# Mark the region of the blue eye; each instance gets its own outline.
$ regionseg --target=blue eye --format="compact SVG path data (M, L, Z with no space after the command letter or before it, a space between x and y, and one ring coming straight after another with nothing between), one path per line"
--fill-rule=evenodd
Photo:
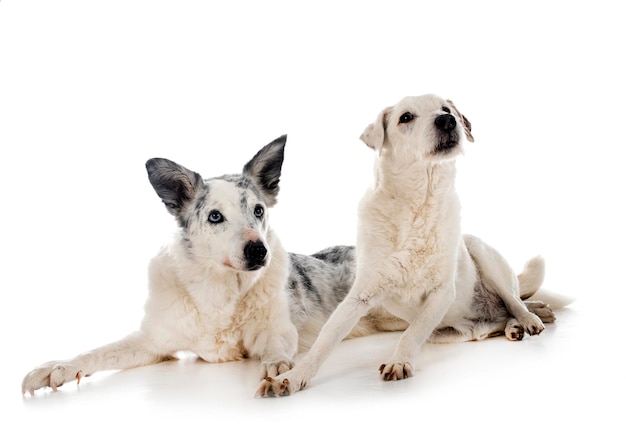
M258 218L262 218L262 217L264 214L264 209L261 205L257 205L254 210L254 215Z
M224 217L223 216L220 212L216 210L212 210L209 214L208 219L209 222L215 224L220 223L224 221Z

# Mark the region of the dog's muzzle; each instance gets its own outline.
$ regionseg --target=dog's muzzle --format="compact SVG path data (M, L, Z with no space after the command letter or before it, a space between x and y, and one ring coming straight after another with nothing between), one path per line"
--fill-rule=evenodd
M458 135L456 131L457 122L454 116L450 114L443 114L436 117L434 122L436 127L439 131L439 138L438 143L434 151L436 153L447 152L456 146L459 142Z
M267 255L267 249L262 241L249 241L244 248L244 256L246 260L246 269L251 271L259 269L265 265L265 259Z

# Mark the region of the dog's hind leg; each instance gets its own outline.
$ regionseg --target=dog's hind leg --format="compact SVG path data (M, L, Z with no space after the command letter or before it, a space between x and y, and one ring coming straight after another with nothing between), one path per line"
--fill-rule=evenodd
M35 390L46 387L50 387L55 391L65 383L75 380L79 382L82 377L86 377L98 371L126 369L157 363L170 358L170 356L156 353L151 349L152 343L140 332L136 332L120 340L81 354L72 359L64 361L50 361L34 369L24 377L22 384L22 394L29 392L32 396Z
M529 311L535 314L540 318L542 322L547 323L552 323L557 319L552 309L549 304L547 304L542 301L532 301L528 300L523 302Z
M472 341L479 341L487 338L504 335L510 340L515 341L521 340L524 335L524 330L516 319L513 318L508 320L486 321L473 322L469 321L453 326L438 327L429 337L428 342L437 344L446 343L452 343ZM548 305L541 301L523 301L528 310L536 315L545 323L553 323L556 319L552 310Z
M550 323L555 322L556 318L550 306L541 301L524 301L523 303L527 308L529 312L537 316L543 323ZM523 338L525 330L525 326L519 322L516 318L510 318L506 324L504 331L506 338L512 341L518 341Z
M503 301L508 311L518 322L511 322L511 327L518 325L522 327L522 332L526 332L531 335L537 335L543 331L544 326L540 318L528 309L521 299L519 283L517 276L503 257L493 248L478 238L466 235L464 239L469 252L476 264L481 278L485 287L491 292L498 295ZM516 336L508 339L520 339Z

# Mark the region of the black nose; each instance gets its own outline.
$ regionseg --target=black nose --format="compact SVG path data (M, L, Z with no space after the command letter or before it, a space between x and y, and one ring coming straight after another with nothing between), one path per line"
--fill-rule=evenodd
M444 114L437 116L435 120L435 124L438 129L442 131L449 131L453 130L456 126L456 121L453 115L449 114Z
M252 270L260 268L264 264L264 260L267 254L267 250L265 246L262 241L249 241L244 248L244 255L246 259L248 269Z

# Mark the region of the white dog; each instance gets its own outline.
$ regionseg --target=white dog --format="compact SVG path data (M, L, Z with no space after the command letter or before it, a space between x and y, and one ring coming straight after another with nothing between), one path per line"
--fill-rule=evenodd
M354 247L331 247L311 256L286 253L269 224L267 211L277 200L286 136L282 136L264 147L246 164L241 174L226 175L205 180L197 173L166 159L151 159L146 164L150 182L170 213L176 217L179 227L173 242L152 259L149 268L149 293L145 306L145 313L140 329L120 340L87 352L68 360L47 362L28 373L23 380L21 392L33 394L38 388L51 387L54 391L63 384L103 370L124 369L157 363L173 357L180 351L190 351L207 362L235 361L248 357L261 358L262 376L275 376L291 368L300 337L300 347L306 345L303 338L314 338L324 322L351 287L354 277ZM363 325L362 335L369 332Z
M550 307L539 301L521 301L535 293L543 282L544 262L539 256L531 259L518 277L499 253L476 237L462 236L460 228L460 204L455 189L455 157L461 153L464 137L473 142L470 123L450 101L433 95L405 98L397 104L382 111L375 122L366 128L360 138L379 154L375 167L375 182L360 202L357 241L357 267L355 283L346 297L332 314L309 351L291 370L274 378L266 377L256 393L260 396L292 394L306 386L335 346L347 335L360 318L373 309L384 309L408 323L390 360L378 368L384 380L395 380L411 377L417 354L425 341L440 342L478 340L504 332L509 340L520 340L525 333L535 335L544 331L542 321L551 322L554 316Z

